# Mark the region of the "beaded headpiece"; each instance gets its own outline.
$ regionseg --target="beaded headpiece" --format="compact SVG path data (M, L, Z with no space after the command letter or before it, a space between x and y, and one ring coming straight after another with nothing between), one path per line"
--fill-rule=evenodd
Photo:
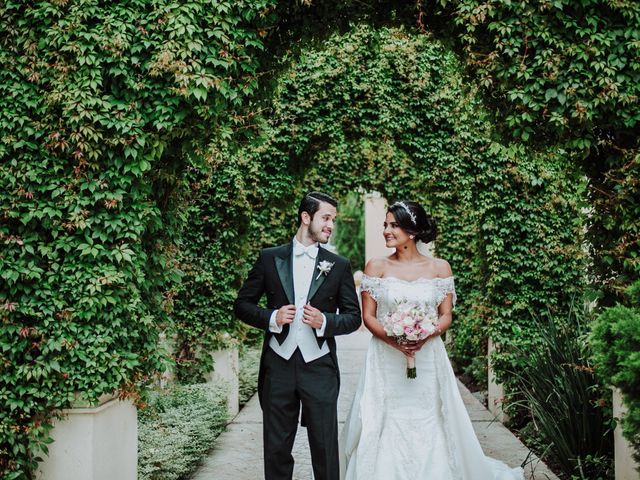
M415 214L410 210L407 204L401 201L393 204L393 206L399 206L403 208L407 213L409 215L414 226L417 226L417 222Z

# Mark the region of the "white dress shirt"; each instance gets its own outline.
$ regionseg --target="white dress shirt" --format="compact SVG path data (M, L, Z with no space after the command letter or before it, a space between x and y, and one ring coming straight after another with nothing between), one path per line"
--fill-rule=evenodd
M315 268L318 245L317 243L305 248L294 236L293 243L292 261L293 265L293 278L296 313L293 321L290 325L289 333L283 343L279 344L274 336L270 339L269 346L279 355L288 360L298 348L307 363L327 354L329 350L326 341L320 349L316 338L323 336L326 325L326 318L323 313L323 323L320 329L315 329L303 322L303 308L306 303ZM277 325L276 320L277 310L274 310L271 315L269 331L279 334L282 330L282 326ZM310 253L301 253L306 251Z

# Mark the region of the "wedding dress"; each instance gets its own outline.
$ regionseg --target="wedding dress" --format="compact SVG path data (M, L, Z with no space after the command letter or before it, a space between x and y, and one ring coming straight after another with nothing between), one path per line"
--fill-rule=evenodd
M406 373L406 357L399 351L374 336L369 345L356 393L341 436L341 477L345 480L523 480L522 468L512 468L484 455L461 397L443 342L439 336L429 339L416 354L417 379L408 379ZM423 278L413 281L406 281L392 277L381 278L364 275L360 287L376 301L378 321L400 301L421 302L436 309L449 292L456 299L453 277L441 278Z

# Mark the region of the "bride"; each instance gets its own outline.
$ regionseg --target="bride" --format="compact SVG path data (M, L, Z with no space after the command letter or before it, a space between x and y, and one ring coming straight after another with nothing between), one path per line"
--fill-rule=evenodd
M415 245L418 240L428 243L436 238L436 223L418 203L407 201L393 203L388 209L384 226L385 246L397 249L390 257L370 260L366 266L361 286L364 323L373 335L355 396L342 433L342 479L350 480L523 480L522 468L511 468L501 462L484 456L463 403L440 335L450 327L456 296L451 268L447 261L421 255ZM410 302L437 310L437 330L424 340L401 344L386 334L381 321L385 315L393 313L401 302ZM416 378L408 378L407 363L410 359L415 364Z

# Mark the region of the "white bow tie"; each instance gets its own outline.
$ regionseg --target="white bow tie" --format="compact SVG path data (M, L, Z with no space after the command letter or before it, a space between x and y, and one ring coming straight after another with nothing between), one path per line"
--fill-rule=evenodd
M310 258L314 259L317 257L319 248L317 244L309 245L311 246L306 247L299 243L294 245L294 256L301 256L305 254L309 256Z

